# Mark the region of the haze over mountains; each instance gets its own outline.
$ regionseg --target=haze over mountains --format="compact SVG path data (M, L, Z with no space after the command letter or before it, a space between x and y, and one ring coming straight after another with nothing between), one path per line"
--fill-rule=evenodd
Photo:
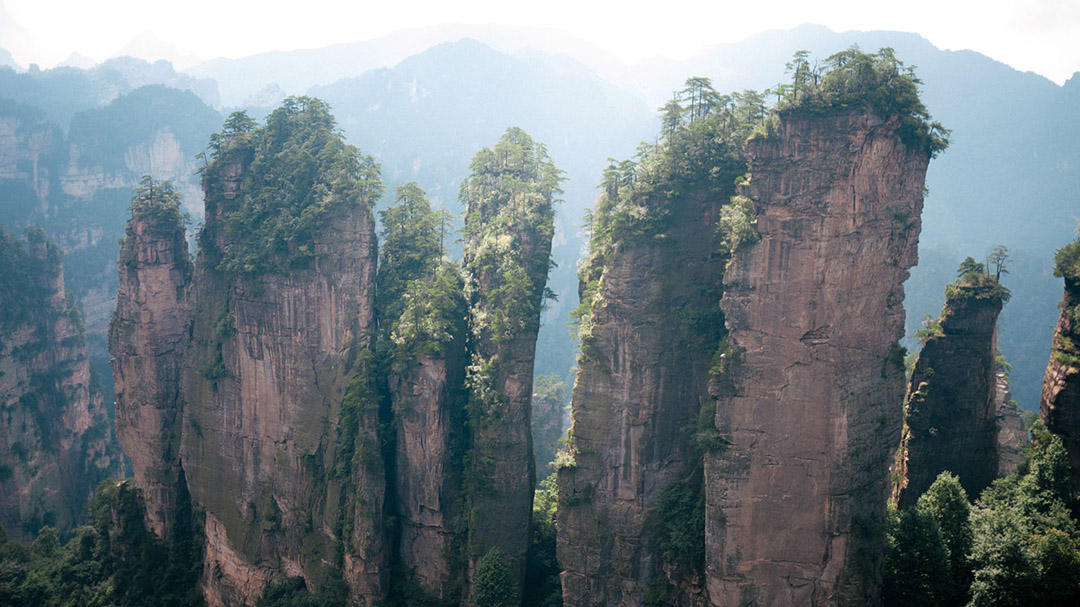
M659 127L656 109L690 76L709 76L718 91L765 89L784 79L781 68L796 50L805 49L818 59L856 43L866 51L888 46L917 71L924 84L923 98L932 115L953 131L951 147L930 167L919 263L907 285L908 336L917 328L923 315L941 310L941 285L953 277L958 262L969 254L979 259L996 244L1007 244L1013 257L1012 273L1003 280L1015 295L1002 314L1000 347L1013 365L1013 390L1023 407L1034 409L1061 286L1051 273L1053 251L1071 238L1077 213L1075 192L1080 191L1080 115L1080 78L1059 86L1039 75L1023 73L972 51L941 51L916 34L893 32L833 32L819 25L762 33L741 43L711 46L682 61L653 60L629 67L596 46L550 30L489 25L423 28L359 43L204 62L179 73L164 65L115 58L90 70L63 68L24 75L0 69L0 96L42 109L48 120L65 131L76 113L101 106L143 84L158 83L191 90L222 114L241 107L260 117L288 94L313 94L329 101L348 140L380 160L388 186L417 180L436 203L460 213L456 190L473 153L509 126L521 126L545 144L568 178L558 216L551 286L561 297L549 305L538 346L537 372L566 374L573 363L573 344L564 323L576 301L575 264L582 246L581 218L596 195L595 186L608 159L632 157L638 142L652 140ZM42 219L40 214L0 210L0 221L11 229ZM91 201L81 216L118 227L123 217L95 217ZM14 62L0 51L0 64Z

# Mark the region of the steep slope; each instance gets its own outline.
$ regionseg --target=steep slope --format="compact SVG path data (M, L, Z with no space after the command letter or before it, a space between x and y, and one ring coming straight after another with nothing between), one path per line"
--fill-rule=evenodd
M193 272L180 214L180 201L168 182L158 184L147 178L136 191L120 255L120 276L116 310L110 326L109 339L116 393L116 425L118 436L133 466L135 486L141 491L145 504L148 527L164 538L172 523L180 470L179 453L183 402L180 392L183 358L188 345L191 308L189 289Z
M315 586L339 575L358 604L371 604L385 593L383 506L385 483L377 436L378 414L370 370L370 334L373 328L375 241L371 205L381 191L374 163L341 141L325 103L310 98L291 98L259 130L241 114L233 116L214 140L214 157L204 172L207 208L195 278L193 340L185 362L182 388L185 403L181 457L195 503L204 510L206 543L204 589L210 605L252 605L267 581L279 575L303 575Z
M997 317L1010 293L969 256L966 263L971 263L958 280L946 287L946 304L937 322L930 329L911 376L906 399L904 430L895 463L893 497L901 509L910 508L944 470L958 476L970 499L974 499L998 476L998 409L997 404L996 351Z
M1053 338L1051 358L1046 371L1040 406L1042 419L1050 431L1061 437L1067 450L1072 468L1073 485L1080 488L1080 241L1074 241L1057 252L1055 274L1065 279L1064 295L1061 304L1061 312Z
M60 251L39 228L29 228L24 242L0 229L0 278L4 288L0 296L0 431L0 522L12 536L24 540L32 538L44 524L66 532L80 522L85 502L100 479L123 473L122 459L99 391L93 384L79 312L66 291Z
M881 56L880 72L845 90L852 71L867 69L865 59L843 61L824 79L820 97L811 88L794 109L781 112L775 135L753 139L746 144L751 178L744 191L756 208L760 241L735 254L725 276L724 310L730 340L719 383L715 423L728 447L705 455L707 588L712 605L871 605L878 604L880 577L888 461L899 436L904 374L898 339L903 335L903 283L916 258L925 171L932 152L940 148L910 81L894 80L888 56ZM895 94L873 101L876 90L864 83L877 77L906 91L907 108L880 102L902 98Z

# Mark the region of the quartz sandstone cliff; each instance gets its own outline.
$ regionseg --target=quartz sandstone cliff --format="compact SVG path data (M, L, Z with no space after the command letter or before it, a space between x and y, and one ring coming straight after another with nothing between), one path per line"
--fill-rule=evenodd
M996 392L995 401L998 419L998 460L997 471L999 476L1007 476L1016 470L1024 460L1023 451L1030 441L1029 432L1026 428L1024 413L1012 398L1008 375L1003 371L996 372Z
M1051 356L1045 375L1040 402L1041 417L1048 430L1061 437L1067 450L1072 468L1074 487L1080 488L1080 266L1076 261L1080 253L1080 243L1074 242L1058 252L1057 274L1063 276L1065 281L1064 295L1060 306L1062 310L1055 330Z
M526 557L531 541L532 502L535 485L531 431L531 403L536 342L548 275L554 227L553 203L559 191L559 174L544 148L521 129L509 128L494 147L481 150L471 162L472 174L463 182L459 198L466 206L463 267L470 308L469 420L471 437L467 474L469 579L474 580L480 560L490 551L497 548L509 562L510 576L519 600L524 584Z
M183 407L181 380L184 355L190 338L190 312L189 289L193 273L183 227L178 216L156 217L151 210L135 204L121 250L117 307L110 326L109 341L116 391L116 425L118 436L133 467L135 486L140 490L145 504L148 527L160 536L165 537L172 521L180 470L180 444Z
M619 244L607 259L594 258L579 290L592 301L589 336L584 337L572 399L572 452L576 463L559 470L558 551L565 605L638 606L654 586L674 584L679 604L701 603L700 579L686 587L683 571L665 559L656 534L656 514L664 489L684 482L692 500L700 496L700 456L691 442L699 412L709 404L710 367L724 326L718 305L725 260L716 227L720 208L732 194L734 178L744 170L741 163L734 167L721 167L718 192L701 182L672 197L663 193L637 202L646 206L667 208L669 215L659 236ZM675 560L694 561L698 546L680 546ZM701 532L701 521L688 522L691 532ZM588 293L590 280L596 283L596 294Z
M943 470L958 476L970 499L975 499L998 475L998 420L996 362L996 322L1003 305L1002 298L992 295L992 287L958 283L950 286L940 321L940 331L930 336L925 343L913 370L907 393L903 434L894 469L894 498L901 509L913 506Z
M452 330L453 338L442 352L425 355L403 369L390 372L389 383L393 403L396 437L396 497L400 528L399 555L413 581L440 599L456 599L452 594L464 572L453 569L451 555L460 550L455 522L462 513L462 446L465 437L463 391L466 358L464 345L465 331L463 309L459 317L462 322Z
M123 473L122 459L100 393L93 387L80 314L66 292L60 250L46 238L41 228L29 228L25 244L6 232L0 233L0 275L5 291L0 329L0 521L12 536L25 541L33 538L42 525L51 525L63 534L81 522L84 504L100 479Z
M201 261L196 270L193 344L184 368L183 395L186 402L181 454L193 500L206 511L204 590L210 605L252 605L267 582L278 575L303 575L316 586L327 578L327 566L338 568L358 604L371 604L385 593L385 551L382 522L385 485L377 438L378 412L364 397L370 391L363 368L373 323L374 223L367 206L342 205L329 213L312 244L313 257L307 267L255 276L220 271ZM218 179L209 181L205 237L223 252L231 245L222 223L243 197L244 159L223 158ZM339 543L343 554L334 559Z
M760 241L735 253L726 274L723 304L731 351L725 372L732 389L719 392L715 423L729 447L705 456L707 588L712 605L878 605L888 462L899 439L904 376L899 340L904 329L903 282L915 261L928 150L908 148L899 135L900 119L867 112L833 110L820 114L782 113L775 136L750 140L747 146L751 178L744 193L755 203Z

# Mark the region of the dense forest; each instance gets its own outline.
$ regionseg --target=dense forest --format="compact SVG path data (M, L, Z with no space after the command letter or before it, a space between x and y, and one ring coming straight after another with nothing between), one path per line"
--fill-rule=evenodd
M967 134L930 104L917 74L889 46L867 53L854 46L820 58L798 50L776 86L721 93L710 77L688 77L650 118L628 95L564 60L506 57L469 40L428 51L389 69L316 85L313 92L221 111L209 81L133 62L28 74L0 68L14 95L0 95L0 123L12 144L0 150L0 223L26 230L26 242L0 231L0 353L5 437L35 419L47 459L26 454L24 443L2 442L0 488L69 478L69 451L87 460L79 482L62 480L69 513L47 504L0 536L0 603L14 605L648 605L767 604L778 596L809 597L830 604L939 605L1071 605L1080 594L1079 467L1075 440L1080 241L1065 244L1047 263L1066 286L1056 332L1021 342L1009 320L1045 308L1032 248L1002 246L964 260L945 290L943 313L910 332L912 309L930 309L954 263L951 248L932 248L905 286L922 231L950 247L980 248L958 238L922 179ZM439 74L440 51L456 62L482 57L518 97L455 110L485 114L462 140L460 124L429 115L429 104L461 97L462 84ZM836 538L816 564L796 542L823 489L839 504L818 536ZM1001 463L1003 406L1018 409L1009 384L1028 415L1015 465ZM592 101L571 102L545 86L537 102L524 82L539 73L584 85ZM834 425L787 428L800 414L763 412L776 403L820 403ZM24 365L66 395L54 414L35 402ZM799 513L773 546L756 525L793 507ZM61 354L19 346L30 326L42 340L64 335ZM401 121L426 134L408 148L384 129ZM826 481L785 485L798 500L770 500L787 473ZM804 576L806 589L780 590L786 566ZM571 116L576 102L591 108L587 126ZM735 517L740 508L762 508L757 523ZM761 500L740 493L756 481L766 488ZM865 315L842 323L846 304ZM874 280L861 298L849 286ZM79 406L91 421L67 422ZM789 434L814 444L789 448ZM583 181L599 179L597 201Z

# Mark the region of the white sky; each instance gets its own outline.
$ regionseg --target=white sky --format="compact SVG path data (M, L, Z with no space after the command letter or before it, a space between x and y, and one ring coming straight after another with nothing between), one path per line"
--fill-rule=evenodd
M738 41L763 30L790 28L802 23L819 23L836 31L884 29L917 32L942 49L972 49L1022 70L1034 71L1060 83L1080 69L1080 0L903 0L885 3L868 0L659 0L646 4L638 0L536 0L529 3L511 0L313 0L184 0L172 3L155 0L0 0L0 47L9 50L21 65L53 66L75 51L97 60L108 58L142 31L151 30L160 38L204 59L222 56L237 57L275 49L311 48L384 36L402 29L450 23L492 23L560 28L610 51L629 64L656 54L679 59L708 44Z

